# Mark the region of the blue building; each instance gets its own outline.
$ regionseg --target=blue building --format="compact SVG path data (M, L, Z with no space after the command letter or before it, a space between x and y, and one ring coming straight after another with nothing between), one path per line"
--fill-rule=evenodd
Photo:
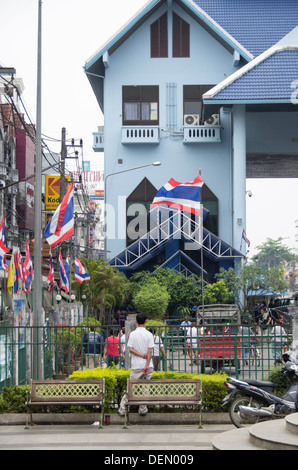
M105 167L105 190L107 234L105 248L111 264L127 272L138 269L151 269L157 264L174 268L182 271L200 273L202 268L210 280L220 267L234 266L245 255L247 246L242 237L246 224L246 179L253 177L298 177L298 107L298 1L292 0L150 0L134 17L86 62L85 71L104 116L104 132L94 134L94 151L104 151ZM197 237L199 228L191 218L165 209L149 213L150 205L158 189L172 178L181 182L193 181L200 171L204 184L200 197L204 207L204 226L202 238ZM153 162L160 162L161 166L153 166Z

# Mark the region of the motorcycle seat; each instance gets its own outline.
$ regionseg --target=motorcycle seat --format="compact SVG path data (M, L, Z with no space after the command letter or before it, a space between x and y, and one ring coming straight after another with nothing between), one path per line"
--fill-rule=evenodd
M273 382L267 381L259 381L251 379L248 379L244 381L246 382L252 386L264 389L267 389L273 391L275 387L275 385Z

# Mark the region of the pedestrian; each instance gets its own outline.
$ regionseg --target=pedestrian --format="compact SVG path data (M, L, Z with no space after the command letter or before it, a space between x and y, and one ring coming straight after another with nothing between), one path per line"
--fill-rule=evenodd
M91 369L95 367L100 365L100 355L102 354L103 344L103 339L101 335L97 332L95 327L91 327L90 332L85 335L83 339L83 344L85 353L87 356L87 367Z
M153 327L148 330L152 333L154 340L153 360L154 364L154 371L158 371L159 369L159 365L161 356L162 354L165 359L166 357L164 346L162 341L160 337L156 335L155 334L155 330Z
M182 337L181 341L182 349L182 353L185 354L186 354L186 349L187 335L187 331L188 329L191 325L191 323L188 316L185 316L184 320L180 325L180 329L179 327L180 333L180 334Z
M110 328L109 332L109 336L105 341L105 345L103 359L104 363L106 360L107 364L107 367L111 367L114 363L116 365L119 363L120 355L123 355L123 352L122 347L120 343L119 336L116 335L114 330Z
M271 349L273 358L276 364L276 362L281 359L283 353L283 349L287 344L287 335L283 327L282 327L275 319L274 326L271 331L271 333L272 337L270 341L271 345Z
M154 344L153 335L147 330L145 326L147 319L146 315L141 313L136 316L137 329L131 332L127 343L131 356L131 368L130 379L134 380L143 379L151 380L153 372L153 363L152 359ZM123 395L118 412L119 415L124 416L125 412L126 395ZM139 408L139 415L144 416L148 413L148 409L146 405L141 405Z
M197 322L193 321L190 326L187 330L187 336L186 345L191 363L189 364L192 364L192 352L193 354L195 359L193 361L196 365L197 363L197 359L198 339L198 332L197 328L196 323Z
M243 361L245 361L245 365L248 365L250 357L250 352L253 346L255 349L255 339L253 339L253 332L251 328L247 325L244 326L240 327L241 333L241 337L242 357Z
M125 368L125 359L126 341L125 331L125 327L124 325L121 329L120 336L120 342L122 349L123 355L123 359L121 361L121 367Z

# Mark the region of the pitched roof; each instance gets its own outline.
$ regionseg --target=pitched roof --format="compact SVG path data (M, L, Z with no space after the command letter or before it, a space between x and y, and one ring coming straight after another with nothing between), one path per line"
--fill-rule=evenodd
M105 43L86 61L85 70L90 69L106 52L111 53L120 45L124 42L127 37L131 34L158 8L163 4L166 3L166 0L149 0L130 20ZM236 39L215 19L211 17L211 16L200 7L201 0L177 0L180 5L190 11L200 20L201 24L205 25L210 30L225 44L229 47L237 51L247 60L254 58L247 49ZM222 5L228 0L221 0Z
M250 103L254 102L263 103L291 103L294 89L298 87L294 82L298 77L298 46L290 46L276 45L265 52L209 91L204 96L204 102L208 104L223 103Z
M209 15L234 38L256 57L275 44L283 37L297 26L298 22L298 4L297 0L191 0L197 5L205 11Z

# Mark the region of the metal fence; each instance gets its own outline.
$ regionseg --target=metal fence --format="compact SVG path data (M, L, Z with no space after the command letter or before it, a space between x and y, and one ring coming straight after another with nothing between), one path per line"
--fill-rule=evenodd
M275 367L276 362L284 351L290 348L292 340L291 328L269 325L268 327L240 325L222 325L215 323L205 327L197 326L189 331L176 325L163 327L157 326L153 332L155 343L153 358L155 370L213 374L221 371L240 378L267 379L269 371ZM125 367L125 362L128 358L125 337L121 336L120 328L116 326L99 327L94 331L84 327L74 326L44 326L38 330L33 327L13 327L2 324L0 328L0 392L4 385L29 384L33 374L34 362L41 364L41 379L65 379L75 370L82 370L113 365L117 368Z

